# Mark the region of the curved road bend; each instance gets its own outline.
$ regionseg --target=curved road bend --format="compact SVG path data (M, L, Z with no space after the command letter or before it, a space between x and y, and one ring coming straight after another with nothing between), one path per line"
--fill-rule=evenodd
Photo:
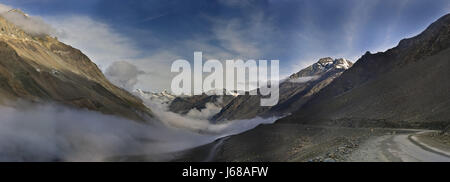
M382 162L446 162L450 162L450 153L446 151L441 150L431 147L417 139L416 134L419 134L430 131L424 131L416 133L410 134L387 135L368 140L367 142L360 146L360 148L352 153L349 157L348 161L359 161Z

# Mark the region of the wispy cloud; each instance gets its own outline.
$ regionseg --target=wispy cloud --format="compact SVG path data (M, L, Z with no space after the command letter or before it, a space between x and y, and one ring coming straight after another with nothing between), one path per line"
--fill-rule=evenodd
M357 0L354 5L351 10L350 16L348 17L347 24L344 26L346 35L346 40L347 52L345 53L348 59L354 59L355 57L360 55L354 55L355 53L355 40L359 38L358 36L360 36L365 32L361 32L363 27L368 24L369 19L371 16L376 6L377 5L378 5L380 1L378 0ZM355 54L359 54L359 51L358 53Z
M252 4L253 0L217 0L221 3L227 6L236 7L243 7L248 6Z
M305 77L299 77L295 79L290 79L289 82L298 83L304 83L309 81L318 79L320 77L318 76L307 76Z
M23 13L18 11L20 10L10 11L14 9L13 8L7 5L0 4L0 15L7 20L15 25L19 27L26 32L30 34L37 35L55 35L55 29L44 21L41 17L37 16L30 16L26 14L21 14Z
M105 70L108 66L114 62L127 60L135 58L139 56L140 50L133 44L133 40L128 37L117 32L108 25L106 24L86 16L63 16L61 17L45 17L57 30L59 39L65 43L80 49L84 53L88 55L102 70Z
M152 16L150 16L140 21L142 22L146 22L150 21L155 20L162 17L166 16L170 13L163 13L158 15Z
M4 13L14 8L11 8L13 7L3 4L0 3L0 13Z

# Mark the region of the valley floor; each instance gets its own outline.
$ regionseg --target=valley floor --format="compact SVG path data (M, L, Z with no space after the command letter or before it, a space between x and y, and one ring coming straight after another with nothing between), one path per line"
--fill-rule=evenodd
M265 162L269 161L280 162L345 162L349 161L356 162L386 162L390 161L394 162L405 161L450 161L450 137L447 135L439 135L436 131L426 130L402 129L372 128L357 128L335 127L315 126L281 123L266 125L261 125L254 129L237 135L220 139L210 144L184 151L165 155L165 159L161 160L161 156L152 156L144 155L115 157L112 161L174 161L178 162L191 161L198 162L196 161L255 162Z
M273 125L264 125L250 131L234 136L229 137L208 145L183 152L175 161L279 161L302 162L339 162L352 161L363 162L368 161L372 162L403 161L407 162L412 161L450 161L450 150L449 137L444 137L437 135L435 131L425 130L401 129L371 128L351 128L329 127L309 126L293 124L275 124Z

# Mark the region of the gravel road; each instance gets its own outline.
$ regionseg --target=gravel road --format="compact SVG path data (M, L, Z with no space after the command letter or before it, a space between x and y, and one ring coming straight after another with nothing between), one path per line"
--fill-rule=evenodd
M446 151L432 147L425 143L419 140L416 135L431 131L422 131L412 134L408 134L386 135L372 138L363 143L357 150L353 151L351 155L348 156L348 161L371 162L450 162L450 153Z

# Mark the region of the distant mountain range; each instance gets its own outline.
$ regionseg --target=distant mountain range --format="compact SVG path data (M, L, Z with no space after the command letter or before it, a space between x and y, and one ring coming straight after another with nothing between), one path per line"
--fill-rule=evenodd
M200 110L206 108L206 103L218 103L219 106L223 108L218 114L214 115L211 119L212 122L222 122L227 120L242 119L249 119L258 116L266 117L267 116L288 114L292 109L299 107L309 99L313 95L337 77L343 72L351 67L353 63L345 59L333 59L328 57L321 59L316 63L292 75L288 78L282 81L280 85L280 102L276 105L272 107L261 107L260 102L261 96L257 95L238 95L233 92L226 93L222 96L216 95L206 94L195 96L176 97L175 99L171 99L169 106L170 111L181 114L186 114L192 109Z
M215 122L238 119L247 119L259 116L266 117L274 115L282 115L291 112L292 110L301 106L312 96L327 85L346 70L351 67L353 63L344 59L333 59L328 57L321 59L316 63L292 75L287 79L283 80L280 84L279 93L279 100L278 104L272 107L261 107L260 105L261 95L241 95L235 98L228 104L216 115L211 119Z
M142 98L159 104L170 104L173 100L177 98L177 96L173 95L167 91L165 89L164 91L159 93L144 91L140 89L136 89L134 92L135 95L137 95Z

